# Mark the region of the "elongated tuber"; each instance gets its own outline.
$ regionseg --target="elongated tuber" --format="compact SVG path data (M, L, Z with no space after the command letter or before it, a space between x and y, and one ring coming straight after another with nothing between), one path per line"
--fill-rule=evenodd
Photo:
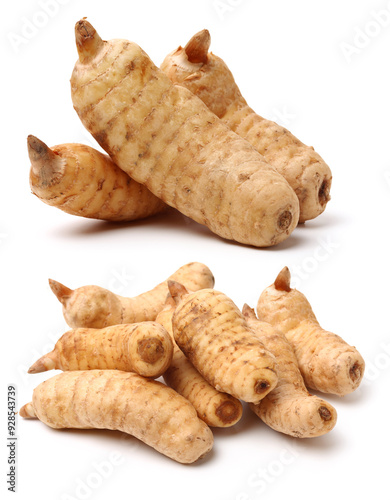
M353 392L359 385L363 377L365 364L363 359L359 352L348 344L339 336L321 328L306 297L299 291L290 287L290 272L286 266L279 274L274 284L265 289L258 300L257 312L260 319L271 324L280 332L286 335L287 339L293 346L306 386L312 389L341 396Z
M173 390L158 382L146 379L134 373L115 370L92 370L88 371L64 372L42 383L34 390L32 402L25 405L20 409L20 415L25 418L37 418L54 429L70 428L87 429L91 428L118 430L134 436L163 454L181 463L190 463L194 462L209 452L213 444L213 436L207 425L197 417L196 411L188 401Z
M278 384L258 405L250 404L251 409L265 424L277 431L296 437L303 438L316 437L328 433L336 425L337 414L333 406L316 396L309 394L304 383L293 348L284 335L278 332L269 324L258 320L253 309L246 304L243 309L243 313L249 325L267 349L275 356L277 363Z
M71 78L72 99L75 109L84 125L118 166L138 182L144 184L150 191L169 205L202 224L221 237L259 247L274 245L286 239L297 225L299 214L299 202L293 190L281 175L274 170L252 146L229 129L192 93L180 86L174 86L164 72L155 66L145 52L134 43L124 40L103 41L89 22L84 19L76 23L76 41L79 57Z
M300 207L299 223L316 217L323 212L330 198L332 175L329 167L314 149L305 145L290 132L283 127L258 115L248 106L237 85L232 74L224 61L209 51L210 37L208 30L203 30L192 37L184 48L180 47L167 56L161 66L173 83L181 85L191 91L198 97L225 123L235 132L250 142L265 159L271 165L287 180L298 196Z
M237 423L240 419L242 415L242 405L237 399L228 394L222 393L209 384L191 363L176 344L173 337L172 326L172 317L176 307L176 303L170 295L167 299L165 307L157 316L156 321L160 323L172 337L174 346L173 358L170 367L164 372L163 377L166 384L190 401L196 409L198 416L210 426L215 427L228 427Z
M167 281L171 279L179 281L193 290L204 288L212 288L214 284L214 278L209 268L203 264L196 262L192 262L181 267L165 281L161 283L151 290L132 298L123 297L113 293L101 287L91 285L78 288L73 290L53 280L49 280L50 287L63 306L63 314L68 325L73 328L83 327L94 328L103 328L107 326L126 323L136 323L144 321L154 321L158 313L163 307L168 290Z
M171 294L177 304L172 320L172 328L175 340L178 345L190 361L209 383L219 391L225 392L243 401L257 403L262 399L276 386L277 380L275 359L273 355L269 353L247 324L243 316L232 300L222 293L211 289L206 289L188 294L185 288L179 283L170 281L168 285Z
M33 193L41 200L49 205L54 206L70 214L90 218L114 221L129 221L139 219L153 215L164 210L167 206L142 185L133 180L111 161L108 156L88 146L80 144L63 144L50 148L44 143L30 134L27 139L28 145L28 151L31 163L30 176L30 185Z
M28 373L37 373L53 369L59 369L65 371L97 369L116 369L124 371L132 371L147 377L157 378L165 372L172 361L173 349L173 344L170 336L162 326L155 322L142 322L144 323L118 325L107 327L103 329L96 329L80 328L66 332L57 342L53 350L41 358L31 366Z

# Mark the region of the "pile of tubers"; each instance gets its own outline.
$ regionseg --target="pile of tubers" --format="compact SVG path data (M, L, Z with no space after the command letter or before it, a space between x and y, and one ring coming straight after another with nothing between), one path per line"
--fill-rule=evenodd
M98 286L86 286L73 290L51 279L50 286L63 306L64 317L72 329L60 338L51 352L43 356L30 367L29 374L58 369L64 372L40 384L34 391L32 401L21 408L20 415L26 418L37 418L52 428L93 428L116 429L134 436L163 454L181 463L192 463L207 454L213 446L213 435L209 427L228 427L237 423L243 414L242 402L246 403L263 422L276 431L299 438L310 438L326 434L335 426L337 417L334 407L318 396L309 394L308 389L344 396L356 390L362 380L365 364L359 352L340 337L321 328L306 297L299 291L290 287L290 274L287 266L280 272L274 283L261 293L257 306L257 313L246 304L241 312L231 299L221 292L214 290L214 276L205 264L193 262L179 268L174 274L151 290L133 298L124 298ZM165 383L152 380L162 375Z
M71 92L74 107L83 124L108 155L103 154L90 147L79 144L63 144L50 148L34 136L28 136L28 149L31 163L30 182L33 193L46 203L74 215L113 221L132 221L163 212L169 206L208 228L220 237L256 247L268 247L284 241L298 224L314 218L323 212L329 200L332 175L328 166L313 148L305 145L284 128L256 114L247 104L240 92L229 69L221 59L209 52L210 36L206 29L194 35L184 48L180 47L166 57L160 69L156 67L146 53L135 43L120 39L103 41L90 23L85 18L76 23L76 43L79 57L71 76Z

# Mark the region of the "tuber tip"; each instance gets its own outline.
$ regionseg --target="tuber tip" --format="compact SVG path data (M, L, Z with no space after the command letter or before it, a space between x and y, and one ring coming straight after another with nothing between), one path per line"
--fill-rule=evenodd
M254 309L249 306L249 305L245 303L242 309L242 313L246 319L257 319L256 313L255 313Z
M41 178L42 182L49 183L53 182L56 176L62 172L64 167L64 162L62 158L45 144L45 143L33 135L29 135L27 138L28 155L31 162L31 166L33 173Z
M195 34L189 41L184 48L189 62L194 63L201 63L206 64L208 60L208 53L211 41L210 33L207 29L203 29L203 30Z
M166 297L164 304L164 309L169 309L174 308L176 307L176 303L170 292L169 292Z
M28 373L31 374L42 373L40 372L48 371L54 369L56 369L56 356L54 352L53 351L47 354L46 354L39 359L28 369Z
M51 289L59 301L63 304L65 304L67 299L72 295L73 292L74 291L62 284L52 279L49 279L49 285Z
M28 135L27 140L28 152L31 162L39 160L43 157L49 155L51 150L45 143L36 137L32 135Z
M180 301L185 295L188 295L188 291L186 287L177 281L169 280L168 282L168 286L169 292L171 296L177 305Z
M24 418L37 418L32 402L25 404L19 411L19 415Z
M274 283L275 289L281 291L289 292L291 291L290 284L291 278L291 274L287 266L286 265L278 275Z
M93 26L84 18L76 23L75 28L75 32L76 44L80 62L84 62L88 59L93 58L99 51L102 47L104 43L100 36L98 34Z
M172 280L168 280L168 287L170 294L175 301L176 304L186 295L188 294L188 290L181 284L178 282Z

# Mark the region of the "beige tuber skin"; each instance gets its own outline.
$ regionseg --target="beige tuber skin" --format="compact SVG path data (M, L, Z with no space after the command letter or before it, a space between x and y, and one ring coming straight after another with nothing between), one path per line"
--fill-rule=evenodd
M258 247L274 246L288 237L297 225L299 216L299 202L293 190L282 176L274 170L249 143L236 135L192 93L180 86L173 85L163 71L156 67L144 51L134 43L124 40L103 41L89 22L84 19L76 23L76 41L79 57L72 74L71 85L73 105L83 124L118 166L138 182L145 185L154 195L223 238Z
M70 214L90 218L111 221L129 221L141 219L163 211L167 206L143 186L132 179L118 167L112 161L108 156L88 146L80 144L63 144L50 148L44 143L30 134L27 139L29 156L31 161L30 178L31 191L41 200L47 204L58 208Z
M257 307L258 318L274 326L278 331L284 334L294 349L306 386L312 389L327 393L343 396L356 390L363 378L365 363L359 352L348 344L338 335L324 330L319 324L306 297L299 291L290 287L290 272L286 266L276 278L275 283L264 290L259 299Z
M128 323L136 323L144 321L154 321L157 315L164 306L165 301L168 290L167 281L171 279L179 281L193 290L204 288L212 288L214 284L214 277L209 268L202 263L192 262L181 267L166 280L149 291L132 298L122 297L101 287L91 285L82 287L72 290L53 280L49 280L50 287L63 306L63 313L66 321L71 328L85 327L90 328L102 328L113 325Z
M172 320L172 329L176 343L194 366L211 385L219 391L227 393L246 402L258 403L277 385L276 364L274 356L267 351L248 325L243 316L232 300L222 293L211 289L206 289L190 293L179 283L170 281L168 285L171 294L177 304Z
M28 373L37 373L53 369L59 369L65 371L100 369L115 369L125 371L132 371L142 376L156 378L162 375L171 364L173 352L173 343L170 336L162 326L155 322L142 322L144 323L117 325L101 329L80 328L66 332L58 341L51 352L43 356L29 368Z
M167 298L165 307L157 316L156 321L162 324L162 325L172 337L174 347L173 358L170 366L163 375L164 380L168 386L172 388L188 400L195 408L199 417L208 425L212 427L229 427L237 423L240 419L242 415L242 405L237 399L230 395L218 391L204 379L176 344L173 337L172 326L172 317L176 308L176 304L173 298L169 295Z
M304 383L293 348L284 335L278 332L269 324L258 320L253 309L244 304L243 313L249 325L268 351L274 355L277 363L278 384L258 405L250 404L251 410L267 425L277 431L294 437L305 438L317 437L326 434L335 426L337 419L337 414L333 406L316 396L309 394Z
M275 168L288 182L298 196L300 207L299 223L315 218L324 211L330 198L332 175L329 167L314 149L305 145L290 132L283 127L258 115L248 106L237 85L232 74L224 61L209 51L210 43L210 35L207 30L203 30L192 37L184 48L180 46L166 57L161 67L174 84L182 85L203 101L207 107L235 132L254 146L258 152L262 154L267 162Z
M207 425L197 417L196 411L188 401L173 390L158 382L146 379L134 373L115 370L91 370L87 371L64 372L42 383L34 390L32 402L23 406L18 413L24 418L37 418L54 429L72 428L83 429L104 429L117 430L130 434L170 458L184 464L192 463L205 455L211 450L213 443L213 436Z

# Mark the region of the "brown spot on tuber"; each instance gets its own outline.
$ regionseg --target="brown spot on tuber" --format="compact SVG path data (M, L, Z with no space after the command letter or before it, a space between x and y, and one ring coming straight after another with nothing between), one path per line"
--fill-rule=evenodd
M318 194L318 198L321 205L325 205L330 199L330 182L328 179L324 179L319 189Z
M324 406L320 406L318 410L318 412L320 416L324 421L328 421L332 419L332 415L328 408Z
M225 401L216 409L216 414L224 424L228 424L234 421L238 418L240 412L240 408L239 405L235 404L231 401Z
M256 394L260 394L264 393L268 389L270 385L268 381L264 380L258 380L255 385L255 390Z
M293 217L291 211L287 210L286 210L279 216L277 224L279 230L283 231L287 231L290 226L293 219Z
M360 364L357 362L355 362L353 366L350 368L349 372L351 380L354 382L358 381L361 377L362 372Z
M159 339L153 338L146 338L138 341L138 347L137 349L138 353L144 362L151 364L157 363L156 362L161 359L164 353L164 348L162 343Z

